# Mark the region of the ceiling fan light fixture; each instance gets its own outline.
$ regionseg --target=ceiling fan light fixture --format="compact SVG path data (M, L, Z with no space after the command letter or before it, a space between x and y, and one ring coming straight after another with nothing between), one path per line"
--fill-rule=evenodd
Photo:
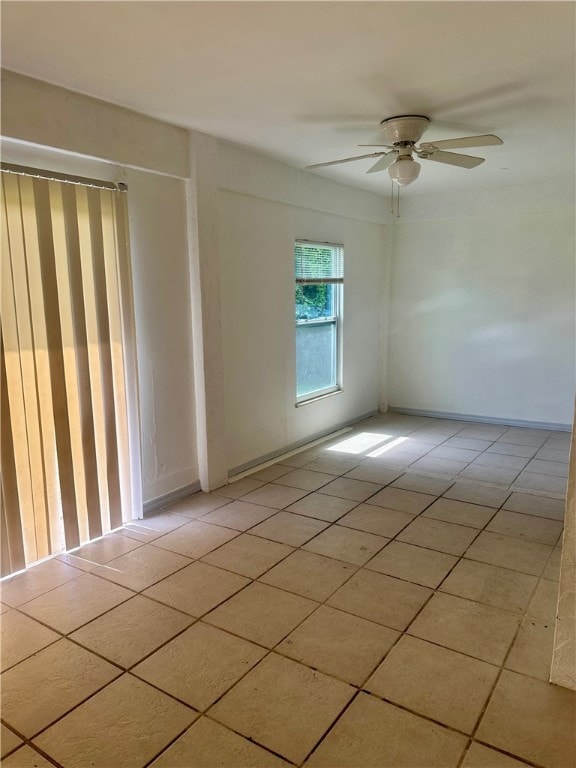
M418 178L421 166L418 162L414 161L412 157L408 156L400 156L388 169L391 180L400 186L407 186Z

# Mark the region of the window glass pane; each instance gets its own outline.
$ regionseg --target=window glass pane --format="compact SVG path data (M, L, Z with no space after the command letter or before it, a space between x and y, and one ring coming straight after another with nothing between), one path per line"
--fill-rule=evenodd
M332 387L337 386L337 366L336 321L314 324L300 324L296 326L297 389L297 396L301 397L307 394Z
M296 284L295 296L296 320L307 320L325 317L334 317L336 313L335 303L336 289L336 285L324 284L305 284L307 285Z

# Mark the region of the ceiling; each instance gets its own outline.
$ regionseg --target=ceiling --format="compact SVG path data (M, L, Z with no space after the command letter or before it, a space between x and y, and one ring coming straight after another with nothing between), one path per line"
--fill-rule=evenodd
M421 176L406 194L428 193L441 189L463 190L537 182L575 174L575 4L571 2L242 2L71 2L3 2L2 7L2 66L10 69L139 111L162 120L208 133L297 167L370 152L355 145L380 141L379 121L388 116L411 113L428 115L433 122L424 140L492 132L502 137L505 145L469 151L486 157L485 163L472 171L423 161ZM388 173L366 175L371 159L313 172L382 194L390 194Z

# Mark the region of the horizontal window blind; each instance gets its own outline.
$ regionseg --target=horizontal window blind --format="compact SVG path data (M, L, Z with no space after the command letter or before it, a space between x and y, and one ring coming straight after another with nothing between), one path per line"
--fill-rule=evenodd
M295 276L297 284L343 283L343 247L336 245L296 241L295 246Z

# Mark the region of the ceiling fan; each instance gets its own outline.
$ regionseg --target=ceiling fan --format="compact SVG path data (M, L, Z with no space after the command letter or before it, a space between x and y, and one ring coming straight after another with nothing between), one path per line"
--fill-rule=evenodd
M418 178L421 165L413 159L413 154L419 158L470 169L484 163L484 158L451 152L444 150L499 145L504 144L500 138L492 134L449 139L422 143L417 145L430 123L429 117L414 115L403 115L382 120L380 124L383 131L386 143L361 145L365 146L382 147L388 150L306 166L306 169L320 168L372 157L380 158L366 173L373 173L388 169L391 179L400 186L406 186Z

